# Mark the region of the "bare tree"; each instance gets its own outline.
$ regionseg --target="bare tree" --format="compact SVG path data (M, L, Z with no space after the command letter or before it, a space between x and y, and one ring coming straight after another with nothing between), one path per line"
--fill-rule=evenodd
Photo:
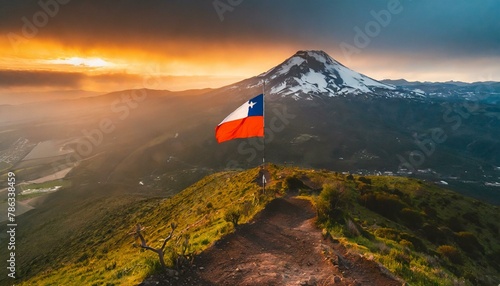
M172 238L173 234L174 231L177 226L173 221L170 226L171 226L171 231L169 235L163 240L163 245L159 248L154 248L148 245L147 244L142 232L145 228L139 224L137 224L134 232L132 232L136 240L139 238L141 243L141 245L140 243L141 248L149 250L154 252L157 253L161 265L170 276L175 275L176 271L173 270L168 268L165 263L164 258L164 252L167 242Z
M224 217L225 221L230 222L233 224L233 225L235 229L238 225L238 222L240 218L241 214L241 212L239 209L233 208L229 210L226 213Z

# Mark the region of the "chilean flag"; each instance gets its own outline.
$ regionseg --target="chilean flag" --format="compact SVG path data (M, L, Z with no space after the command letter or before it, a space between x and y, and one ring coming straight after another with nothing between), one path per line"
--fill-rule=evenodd
M238 138L259 137L264 137L264 95L261 94L246 102L224 119L216 128L215 135L218 143Z

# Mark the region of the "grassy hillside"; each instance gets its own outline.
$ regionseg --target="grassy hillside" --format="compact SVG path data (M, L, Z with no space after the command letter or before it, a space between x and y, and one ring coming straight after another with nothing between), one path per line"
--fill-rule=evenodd
M190 251L200 252L233 228L224 218L227 211L236 208L243 214L239 222L244 223L263 208L269 199L259 193L261 189L256 181L259 170L254 169L244 172L223 172L208 176L172 198L139 199L132 197L103 198L97 201L89 201L81 204L69 218L63 215L56 217L41 226L30 226L38 239L30 239L28 243L19 240L18 252L26 255L18 268L21 279L19 285L131 285L140 283L144 278L158 269L159 265L157 255L149 251L145 252L135 245L134 237L130 233L138 222L145 227L144 235L149 244L154 247L160 247L162 239L170 233L170 222L176 222L177 226L174 237L167 246L169 250L166 256L167 263L171 264L176 252L180 252L181 245L185 238L189 237ZM50 241L50 236L63 232L67 235L55 243Z
M178 223L173 239L168 242L166 260L171 264L186 237L189 237L190 251L198 253L234 228L224 218L225 214L237 208L243 215L240 222L246 223L275 196L288 192L309 198L316 204L319 216L318 225L324 229L324 234L355 251L386 266L389 270L413 285L492 285L500 280L499 266L500 244L500 216L498 208L457 194L429 183L398 177L362 177L325 171L269 166L271 178L265 196L258 184L259 168L240 172L222 172L208 176L173 197L141 199L131 196L109 196L93 201L84 200L70 212L53 218L44 225L32 226L27 220L21 221L35 238L18 240L20 263L18 268L21 279L17 285L135 285L159 269L157 255L150 251L141 251L130 234L137 222L145 227L144 234L150 246L159 247L170 231L170 222ZM57 234L57 241L50 237Z
M325 234L358 252L381 263L398 276L413 285L494 285L500 281L500 231L500 213L497 206L492 206L424 182L406 178L375 176L365 177L330 173L311 170L294 170L286 179L289 186L294 186L304 194L312 197L317 204L318 216L318 224L323 227Z

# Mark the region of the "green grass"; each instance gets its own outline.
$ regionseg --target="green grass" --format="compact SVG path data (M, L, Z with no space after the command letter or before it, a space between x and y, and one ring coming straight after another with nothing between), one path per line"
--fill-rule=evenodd
M276 193L290 192L311 200L318 209L318 225L352 251L356 251L382 264L390 271L412 285L492 285L500 280L498 260L500 253L500 213L498 208L421 181L406 178L375 176L348 176L324 170L309 170L269 165L271 176L266 195L260 194L261 188L257 185L259 169L253 169L241 172L222 172L207 176L173 197L141 199L136 197L106 196L96 201L87 201L84 191L79 205L71 206L71 217L63 213L57 218L51 217L44 225L26 226L37 235L37 240L19 241L19 248L27 251L19 260L20 277L24 278L17 285L115 285L133 285L159 270L157 255L134 246L134 239L129 234L137 222L146 227L143 235L152 247L161 246L161 239L168 235L172 220L178 224L174 237L167 245L166 261L171 264L175 253L179 253L183 238L189 237L190 251L199 253L230 232L234 231L232 224L224 220L225 213L233 207L242 213L239 223L246 223L268 203ZM460 263L443 255L443 245L449 245L456 249L462 259ZM56 233L60 235L56 244L48 237ZM109 186L111 194L117 186ZM61 191L60 196L73 194ZM61 225L65 226L64 230L58 229Z
M340 237L343 243L363 253L371 255L391 271L413 285L454 285L459 282L468 285L490 285L500 278L498 263L494 258L500 251L499 224L500 215L498 208L421 181L398 177L342 177L337 176L330 178L334 181L322 180L324 183L333 184L343 191L342 197L328 196L331 201L341 200L335 206L323 210L319 220L321 226L326 227L334 237ZM442 244L451 244L460 254L463 261L456 259L452 261L437 251ZM343 220L331 215L333 213L356 222L364 230L360 236L352 233L348 224ZM302 177L319 178L316 174L303 170ZM325 205L325 190L318 198L318 205Z
M175 221L178 225L173 238L167 245L169 250L165 256L167 264L172 252L179 253L182 239L188 235L191 252L198 253L210 246L214 242L234 230L232 225L224 220L224 215L229 205L241 209L243 214L239 223L246 223L267 204L271 196L260 196L261 188L255 183L258 172L258 168L243 172L223 172L206 177L177 195L170 198L156 198L127 203L122 207L116 209L111 213L105 209L105 202L99 205L87 205L95 209L102 209L108 214L95 221L87 228L79 228L78 233L70 236L60 245L64 251L57 251L34 259L20 276L24 278L19 285L76 285L76 280L86 285L105 285L109 283L116 285L132 285L140 283L147 276L157 272L159 268L157 255L149 251L144 251L135 245L133 237L129 234L137 222L146 227L144 235L149 244L154 247L160 247L162 238L167 236L170 230L169 223Z

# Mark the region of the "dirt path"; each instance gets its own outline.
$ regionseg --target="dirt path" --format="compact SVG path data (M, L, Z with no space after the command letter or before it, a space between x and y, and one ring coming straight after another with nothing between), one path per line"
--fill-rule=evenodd
M350 254L341 246L329 240L323 239L320 231L314 226L315 212L309 201L290 197L276 199L267 206L252 223L240 226L237 231L225 237L195 259L195 267L180 277L167 279L159 277L150 278L140 285L297 285L375 285L386 286L403 284L385 273L375 262L367 260L355 254Z

